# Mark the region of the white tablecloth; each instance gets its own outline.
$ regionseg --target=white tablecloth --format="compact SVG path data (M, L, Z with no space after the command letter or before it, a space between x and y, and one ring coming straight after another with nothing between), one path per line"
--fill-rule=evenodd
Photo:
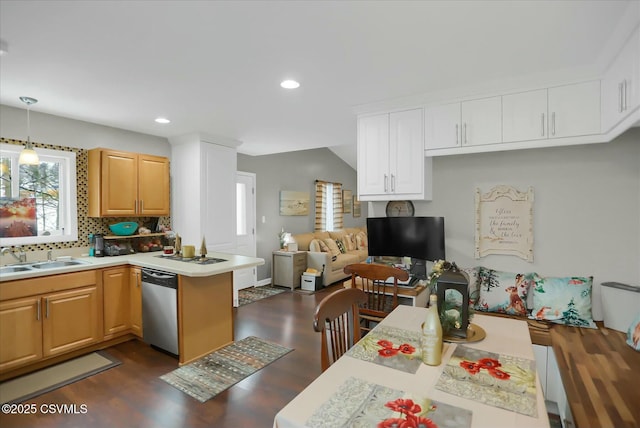
M456 345L445 343L441 366L433 367L422 364L416 373L412 374L346 356L342 357L306 388L276 415L273 428L286 428L305 427L305 422L321 404L328 400L348 377L360 378L370 382L407 392L425 396L438 401L473 411L472 428L490 427L499 428L550 427L538 375L536 381L538 418L531 417L449 394L434 388L436 383ZM533 350L526 321L475 314L472 321L484 329L488 335L483 341L464 345L477 349L534 360ZM418 331L426 315L426 308L399 305L380 325Z

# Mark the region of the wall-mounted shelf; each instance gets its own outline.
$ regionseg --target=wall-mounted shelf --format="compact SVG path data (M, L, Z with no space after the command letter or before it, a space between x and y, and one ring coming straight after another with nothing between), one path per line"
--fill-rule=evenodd
M136 238L153 237L160 236L164 236L167 234L160 232L162 233L137 234L135 235L107 235L102 238L106 240L125 239Z

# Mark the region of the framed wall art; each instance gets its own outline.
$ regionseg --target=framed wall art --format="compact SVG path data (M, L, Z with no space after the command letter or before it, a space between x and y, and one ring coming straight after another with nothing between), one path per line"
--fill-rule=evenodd
M309 192L287 191L280 191L280 215L287 216L304 216L309 214L310 196Z
M361 215L361 203L357 198L357 196L353 196L353 216L354 218L362 216Z
M352 191L350 190L343 190L343 213L351 213L352 211L352 198L353 200Z
M534 197L533 188L529 187L527 191L521 192L513 187L505 185L498 185L486 193L481 193L480 189L476 189L475 201L476 208L475 259L491 254L514 255L530 262L533 262L533 203Z

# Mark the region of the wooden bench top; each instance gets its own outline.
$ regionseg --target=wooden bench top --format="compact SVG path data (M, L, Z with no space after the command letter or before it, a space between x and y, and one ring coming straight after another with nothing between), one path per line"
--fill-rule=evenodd
M557 325L551 329L551 339L562 381L576 428L605 427L621 428L625 427L634 428L640 427L640 352L635 351L625 343L626 334L609 329L598 323L598 330Z

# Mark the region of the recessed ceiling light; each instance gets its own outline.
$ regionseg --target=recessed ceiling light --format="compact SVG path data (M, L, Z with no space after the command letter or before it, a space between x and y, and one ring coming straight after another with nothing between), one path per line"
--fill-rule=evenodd
M280 86L283 88L288 89L295 89L299 87L300 85L300 83L294 80L286 80L282 82L281 82Z
M170 123L170 120L167 119L162 117L159 117L155 119L155 122L162 124L166 124Z

